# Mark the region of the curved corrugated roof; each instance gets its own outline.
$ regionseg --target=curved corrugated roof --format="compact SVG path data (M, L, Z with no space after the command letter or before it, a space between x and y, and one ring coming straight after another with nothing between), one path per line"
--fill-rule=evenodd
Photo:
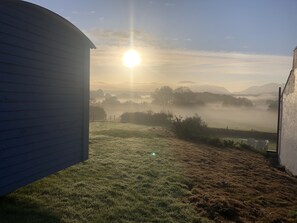
M2 5L4 4L8 6L11 5L16 5L28 8L29 9L34 10L42 14L44 14L48 16L52 19L57 21L76 33L85 39L91 49L95 49L96 47L92 42L83 32L70 22L61 16L47 9L32 3L27 2L19 0L1 0L0 5Z

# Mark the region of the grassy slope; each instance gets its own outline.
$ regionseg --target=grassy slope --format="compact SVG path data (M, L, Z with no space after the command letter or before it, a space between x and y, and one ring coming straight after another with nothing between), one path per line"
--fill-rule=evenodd
M215 148L183 141L176 139L169 133L158 128L148 127L138 125L115 123L93 123L91 127L90 146L90 159L86 162L74 166L23 188L0 199L0 222L45 223L54 222L200 222L199 214L217 222L235 221L240 222L297 222L297 179L271 167L268 162L259 154L244 150ZM155 152L156 156L151 155Z
M50 222L200 222L193 206L181 200L190 195L188 188L189 183L183 176L181 164L177 162L168 145L168 139L158 136L151 128L129 124L111 123L95 123L91 125L90 146L90 159L86 162L79 164L27 186L0 199L0 222L18 222L27 223L41 222L45 223ZM151 155L155 152L156 156Z
M184 168L184 174L191 182L191 195L188 201L194 205L199 215L206 217L217 222L283 222L292 222L297 223L297 178L290 176L286 173L272 167L266 159L260 154L252 151L226 148L216 148L204 145L199 145L172 138L169 143L179 163L182 163Z

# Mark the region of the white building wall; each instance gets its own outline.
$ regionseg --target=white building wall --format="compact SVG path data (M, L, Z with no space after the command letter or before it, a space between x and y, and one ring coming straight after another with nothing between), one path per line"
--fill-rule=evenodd
M297 92L296 79L297 71L296 67L294 68L297 64L295 61L297 58L296 53L297 55L297 50L295 49L294 53L293 68L290 76L282 96L283 102L281 120L281 126L280 149L279 153L280 157L280 162L288 171L297 176Z

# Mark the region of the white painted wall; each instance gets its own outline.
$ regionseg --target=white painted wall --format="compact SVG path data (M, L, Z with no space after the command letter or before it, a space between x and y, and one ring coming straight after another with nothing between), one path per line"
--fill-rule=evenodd
M281 126L280 149L279 153L280 157L280 162L288 171L297 176L297 87L296 82L297 69L293 67L292 71L285 89L284 88L283 96L282 117L281 115L282 124ZM294 63L297 56L297 51L295 48L294 56ZM297 62L292 64L296 66Z

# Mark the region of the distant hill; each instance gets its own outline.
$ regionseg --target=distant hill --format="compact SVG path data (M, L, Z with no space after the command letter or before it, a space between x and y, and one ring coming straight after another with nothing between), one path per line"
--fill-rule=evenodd
M238 92L234 92L233 94L240 95L253 95L270 94L274 94L278 92L278 88L281 87L283 88L284 86L284 84L273 83L269 83L261 86L252 86L242 91Z
M218 94L231 94L226 88L218 86L210 85L190 85L192 86L187 86L194 92L206 92Z

